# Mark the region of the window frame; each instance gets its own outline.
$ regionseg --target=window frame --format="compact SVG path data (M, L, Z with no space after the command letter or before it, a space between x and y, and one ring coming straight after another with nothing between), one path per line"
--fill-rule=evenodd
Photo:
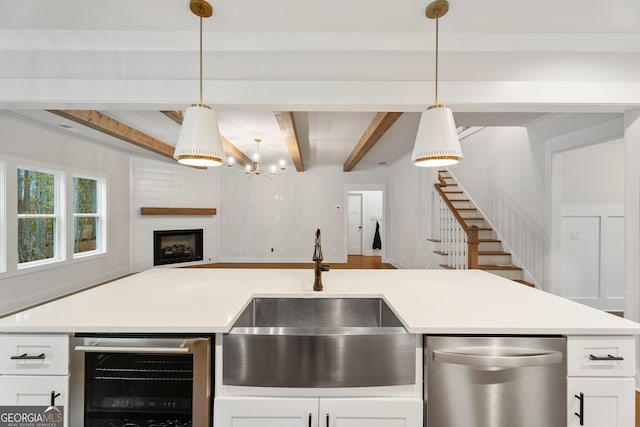
M70 219L71 223L70 227L70 250L72 259L80 259L99 255L106 254L107 250L107 217L106 213L107 195L107 181L105 177L78 172L73 172L70 177L71 196L69 201L71 205L70 210ZM88 179L96 181L96 214L76 213L73 204L73 199L75 195L75 190L73 182L74 178L84 179ZM75 253L75 222L76 218L82 218L93 217L98 219L98 223L96 241L96 250Z
M17 211L17 193L16 194L16 231L20 219L37 218L54 218L54 237L53 242L54 246L53 257L51 258L20 263L18 257L16 257L16 267L18 271L51 264L55 264L66 260L66 237L65 204L66 194L64 182L66 181L66 175L63 170L37 166L29 164L17 164L15 169L16 179L19 170L26 170L53 175L54 177L54 210L53 214L19 214ZM16 251L19 246L19 242L16 235L15 245ZM17 191L17 185L12 191L18 192Z

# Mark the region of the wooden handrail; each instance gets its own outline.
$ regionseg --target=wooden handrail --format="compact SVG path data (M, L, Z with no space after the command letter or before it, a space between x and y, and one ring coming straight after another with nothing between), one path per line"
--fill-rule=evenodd
M478 269L479 235L479 229L476 225L468 226L457 210L446 196L442 188L448 186L442 175L438 174L439 183L433 184L442 199L445 203L467 235L468 255L468 269Z
M468 234L469 228L466 224L464 220L452 204L445 195L441 187L446 186L446 182L443 186L443 184L436 183L434 185L436 189L447 206L457 220L464 231ZM438 178L441 179L441 177Z

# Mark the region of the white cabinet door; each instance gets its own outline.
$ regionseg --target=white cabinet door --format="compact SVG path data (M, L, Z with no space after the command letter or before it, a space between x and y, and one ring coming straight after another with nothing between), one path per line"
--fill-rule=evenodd
M633 427L635 422L635 382L633 378L575 378L569 377L567 383L567 414L569 427ZM580 409L580 398L582 398L582 413ZM582 417L582 425L580 421L580 413Z
M214 427L318 427L317 417L318 409L318 398L287 398L233 397L217 397L214 404Z
M422 427L422 421L423 401L419 399L373 398L321 398L319 412L319 427Z
M69 376L20 376L2 375L0 378L0 406L49 406L51 402L51 394L61 394L55 398L55 405L62 408L64 425L68 427L68 386Z

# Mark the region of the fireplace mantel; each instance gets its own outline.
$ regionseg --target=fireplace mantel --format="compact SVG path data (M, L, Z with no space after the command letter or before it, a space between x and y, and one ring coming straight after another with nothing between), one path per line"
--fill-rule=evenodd
M214 216L217 212L217 208L184 208L162 207L141 207L140 210L141 215L184 215L182 216L191 215L191 216L195 215Z

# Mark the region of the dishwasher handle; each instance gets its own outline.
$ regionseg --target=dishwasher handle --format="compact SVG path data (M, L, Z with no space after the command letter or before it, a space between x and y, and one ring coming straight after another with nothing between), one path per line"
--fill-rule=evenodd
M433 361L437 363L446 363L462 365L480 369L494 370L549 365L562 363L563 353L556 351L508 348L501 352L491 347L487 347L487 351L483 352L477 348L469 349L457 349L433 350Z

